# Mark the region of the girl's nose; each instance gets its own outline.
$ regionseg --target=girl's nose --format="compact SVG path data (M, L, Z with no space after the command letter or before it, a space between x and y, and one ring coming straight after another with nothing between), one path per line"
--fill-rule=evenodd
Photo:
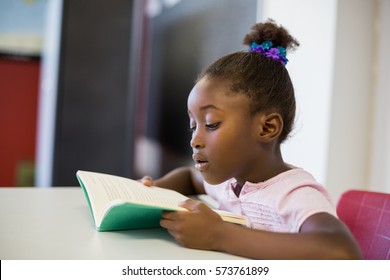
M194 131L191 139L190 144L193 149L200 149L205 147L205 144L203 138L201 137L200 136L198 131Z

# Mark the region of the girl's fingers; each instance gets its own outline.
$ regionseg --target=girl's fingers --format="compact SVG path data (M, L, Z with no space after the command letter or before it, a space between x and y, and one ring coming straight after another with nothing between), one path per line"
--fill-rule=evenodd
M146 186L151 186L153 185L153 181L151 176L145 176L141 179L141 183L142 183Z

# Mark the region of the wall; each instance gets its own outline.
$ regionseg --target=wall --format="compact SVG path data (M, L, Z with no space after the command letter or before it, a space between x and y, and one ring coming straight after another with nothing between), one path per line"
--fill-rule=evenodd
M264 2L265 6L262 18L272 17L284 24L301 41L301 47L290 58L289 70L296 88L298 107L298 124L291 140L284 146L285 160L301 166L313 173L318 180L328 188L333 199L337 201L342 192L348 189L366 189L386 192L390 192L390 177L388 171L390 167L390 150L388 145L390 139L389 112L389 59L386 51L390 48L389 37L390 0L367 1L363 0L336 0L332 1L320 0L297 0L291 1L271 0Z
M373 107L374 111L373 116L372 134L373 138L370 144L371 157L370 160L371 166L369 175L368 188L378 191L382 191L390 193L390 112L389 108L390 106L390 56L387 54L390 49L390 0L377 1L377 14L376 29L380 35L378 38L377 47L376 67L374 69L374 77L376 84L374 88L373 101Z
M297 103L297 119L295 127L290 139L281 147L285 161L291 164L302 167L310 172L322 183L326 183L329 142L330 117L332 97L333 69L335 46L336 10L336 1L302 0L287 1L281 0L264 1L264 11L259 17L260 21L270 17L287 28L300 42L300 46L295 52L288 55L289 62L286 66L289 72L295 88Z
M337 8L336 50L334 60L334 81L332 95L331 128L329 136L329 157L326 184L336 198L344 191L352 188L367 189L370 164L370 151L369 147L372 135L372 123L374 78L373 74L376 43L378 35L375 30L376 6L377 1L353 0L339 0Z

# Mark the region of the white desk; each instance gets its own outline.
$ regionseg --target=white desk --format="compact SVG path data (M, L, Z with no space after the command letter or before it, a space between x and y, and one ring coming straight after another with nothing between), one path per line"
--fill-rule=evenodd
M52 260L80 260L87 259L94 260L104 259L102 260L114 259L118 260L139 259L243 259L235 256L218 252L188 249L178 245L172 237L163 228L107 232L97 232L94 227L92 218L85 197L80 187L69 187L57 188L0 188L0 259L5 260L25 259Z

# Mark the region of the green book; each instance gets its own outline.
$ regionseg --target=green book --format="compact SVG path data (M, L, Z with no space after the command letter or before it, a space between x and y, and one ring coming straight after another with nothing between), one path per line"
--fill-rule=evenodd
M152 186L148 188L138 181L118 176L94 172L84 171L79 170L76 174L78 180L83 190L93 218L96 229L100 231L120 230L161 227L159 226L162 211L189 211L186 209L177 205L189 198L175 191ZM215 210L222 218L225 221L239 224L249 226L248 220L243 216L234 214L224 211Z

